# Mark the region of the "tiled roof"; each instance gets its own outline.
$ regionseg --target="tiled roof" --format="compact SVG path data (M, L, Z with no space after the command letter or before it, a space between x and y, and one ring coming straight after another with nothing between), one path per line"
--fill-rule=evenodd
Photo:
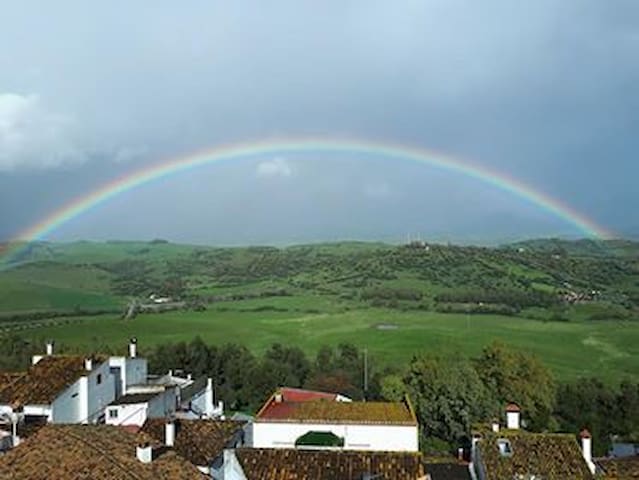
M516 475L534 474L545 480L570 480L593 479L582 454L581 450L574 436L569 434L537 434L521 431L507 431L485 433L477 446L479 450L481 461L486 473L486 480L493 480L512 479ZM509 455L502 455L497 442L503 439L509 442L511 451Z
M639 479L639 456L632 456L634 457L629 457L609 459L602 459L597 462L604 474L604 478L607 480L635 480Z
M157 444L152 438L144 434L132 434L116 426L100 425L50 425L42 428L33 436L0 458L0 480L35 480L46 479L83 480L122 480L126 479L145 480L189 480L206 478L192 464L172 451L161 451L156 449L156 456L151 463L145 464L136 459L136 446L141 442L146 441Z
M212 461L222 454L224 449L230 446L230 442L238 435L240 435L244 423L235 421L209 420L188 420L176 419L176 432L174 450L195 465L202 466L210 465ZM148 419L142 427L142 431L150 435L158 441L165 442L165 419Z
M10 384L17 380L26 374L23 372L0 372L0 391L1 391Z
M81 356L72 356L57 355L44 357L36 364L31 366L26 373L0 389L0 404L19 405L33 404L38 405L48 405L65 389L87 373L84 362L85 358ZM94 361L95 367L101 361Z
M323 392L301 389L286 387L282 387L276 392L283 396L284 401L299 402L319 400L336 400L339 394L333 393Z
M161 393L162 392L150 392L146 393L128 394L123 396L111 402L110 406L133 404L145 403Z
M426 472L430 475L432 480L471 480L469 468L467 464L453 463L426 463L425 466Z
M370 424L417 425L417 421L410 403L407 399L402 402L342 402L326 400L321 400L297 402L283 400L279 403L273 396L269 401L257 414L256 421L284 422L325 423L335 422L339 423Z
M367 473L373 478L381 480L417 480L426 478L421 455L417 453L380 452L326 451L276 449L256 449L242 448L235 451L239 462L248 480L362 480Z

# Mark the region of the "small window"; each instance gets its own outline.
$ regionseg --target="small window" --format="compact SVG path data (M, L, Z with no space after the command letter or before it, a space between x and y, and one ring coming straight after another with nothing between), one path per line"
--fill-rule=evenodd
M497 441L500 454L503 457L508 457L512 456L513 453L511 445L509 440L505 439L500 439Z
M118 409L109 409L108 411L108 415L110 419L117 419L118 417Z
M74 392L71 396L71 398L75 398L78 397L79 393L77 391L75 394Z
M98 385L102 383L102 374L98 374L96 378L96 382Z

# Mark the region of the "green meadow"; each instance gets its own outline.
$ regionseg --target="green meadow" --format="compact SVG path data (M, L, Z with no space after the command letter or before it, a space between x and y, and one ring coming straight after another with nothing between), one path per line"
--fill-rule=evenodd
M142 351L164 342L190 341L197 334L207 343L216 344L231 342L243 344L256 353L261 352L273 343L294 344L312 354L322 345L336 345L341 342L350 342L368 350L372 359L380 365L404 365L415 353L434 352L445 354L477 355L482 347L496 339L538 355L552 368L559 379L566 380L586 375L613 381L628 377L639 381L639 323L629 321L597 322L550 322L493 315L467 315L424 312L402 312L386 309L369 309L308 314L292 311L253 311L236 308L201 312L176 312L142 315L132 320L123 320L109 316L84 319L79 323L40 328L30 333L42 338L54 338L65 346L84 351L98 350L107 345L116 350L124 350L130 336L137 337Z

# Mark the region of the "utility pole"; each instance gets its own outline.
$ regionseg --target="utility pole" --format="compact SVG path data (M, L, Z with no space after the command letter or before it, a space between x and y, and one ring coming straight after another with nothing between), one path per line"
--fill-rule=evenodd
M368 385L368 367L367 352L367 348L364 348L364 399L365 401L367 397Z

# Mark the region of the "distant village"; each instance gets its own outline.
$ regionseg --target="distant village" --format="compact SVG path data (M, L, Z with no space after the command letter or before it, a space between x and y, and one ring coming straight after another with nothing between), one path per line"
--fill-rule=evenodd
M409 396L398 402L354 401L338 392L320 392L282 386L273 392L254 416L224 411L224 399L217 397L214 378L196 378L185 372L169 371L161 375L149 375L147 360L138 355L138 343L134 337L120 355L96 355L89 357L56 354L54 341L48 341L41 355L35 355L26 372L0 373L0 479L127 479L322 480L478 480L639 479L639 459L636 448L615 451L606 458L592 458L592 435L586 430L561 434L533 433L525 430L525 414L517 404L504 405L501 418L488 419L473 430L471 446L460 446L456 456L435 459L420 453L420 428Z

